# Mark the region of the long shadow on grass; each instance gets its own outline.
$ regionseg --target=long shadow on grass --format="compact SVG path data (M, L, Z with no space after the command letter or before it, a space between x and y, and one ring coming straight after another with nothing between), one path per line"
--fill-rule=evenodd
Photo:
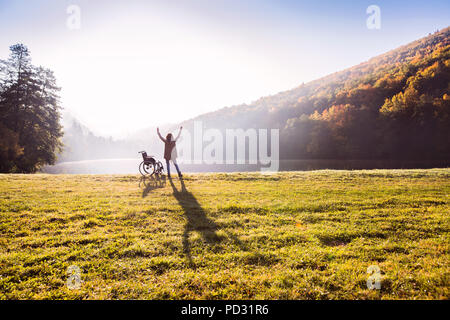
M198 231L207 243L212 244L219 242L220 238L217 234L218 227L216 223L208 218L207 218L205 210L201 206L193 194L187 190L183 178L180 179L181 187L180 192L169 177L169 181L173 189L173 194L182 208L187 219L183 235L183 241L182 239L184 253L189 261L189 262L192 267L191 245L189 241L189 236L192 231Z
M147 196L152 190L159 188L163 188L166 184L166 180L165 176L157 175L154 175L150 176L143 176L140 178L139 187L143 186L144 187L142 195L143 198Z

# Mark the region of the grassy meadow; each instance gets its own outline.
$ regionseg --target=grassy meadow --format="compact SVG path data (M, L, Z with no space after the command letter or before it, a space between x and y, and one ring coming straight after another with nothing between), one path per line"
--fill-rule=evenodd
M0 299L450 299L450 275L449 253L450 243L450 169L392 170L283 172L274 174L248 173L216 174L186 174L184 180L143 180L136 175L0 175ZM367 290L367 267L377 264L381 271L381 290ZM68 267L73 265L80 267L82 283L79 289L70 288L65 284L69 276Z

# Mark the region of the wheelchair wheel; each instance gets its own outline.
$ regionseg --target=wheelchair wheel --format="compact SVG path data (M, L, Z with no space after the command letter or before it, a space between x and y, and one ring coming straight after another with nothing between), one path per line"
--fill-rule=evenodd
M161 174L164 170L164 168L161 162L159 160L157 163L156 161L155 171L157 174Z
M155 166L150 162L142 161L139 167L139 172L140 170L141 175L145 176L146 175L153 175L155 171Z

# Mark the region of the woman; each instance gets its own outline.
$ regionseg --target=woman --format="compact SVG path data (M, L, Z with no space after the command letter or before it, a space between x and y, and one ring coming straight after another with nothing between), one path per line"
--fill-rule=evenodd
M180 171L177 163L176 160L177 157L176 144L177 139L179 138L181 133L182 127L180 127L180 130L176 138L174 140L171 133L167 134L166 138L164 139L161 135L158 127L157 129L157 133L160 139L164 142L165 146L164 151L164 157L166 161L167 171L169 179L171 177L170 172L170 165L169 160L173 160L172 161L177 171L180 178L182 178L182 175Z

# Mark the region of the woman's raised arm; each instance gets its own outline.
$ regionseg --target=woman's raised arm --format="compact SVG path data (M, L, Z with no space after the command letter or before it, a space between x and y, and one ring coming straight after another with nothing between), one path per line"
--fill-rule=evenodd
M174 141L177 141L181 134L181 132L183 127L181 126L178 134Z
M166 139L163 138L160 133L159 128L157 128L157 133L160 139L165 143L166 143Z

